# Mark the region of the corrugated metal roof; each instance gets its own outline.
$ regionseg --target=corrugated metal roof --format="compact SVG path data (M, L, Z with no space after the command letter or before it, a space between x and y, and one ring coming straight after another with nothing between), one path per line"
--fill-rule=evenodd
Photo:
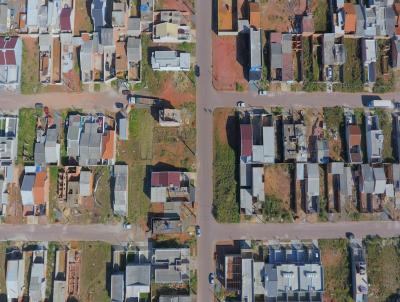
M252 129L250 124L242 124L240 125L241 139L241 156L251 156L252 154Z

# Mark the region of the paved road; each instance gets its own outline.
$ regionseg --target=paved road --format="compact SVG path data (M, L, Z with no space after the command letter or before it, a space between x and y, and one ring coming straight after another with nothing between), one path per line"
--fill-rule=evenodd
M132 241L134 239L141 238L145 235L141 232L138 232L136 228L129 230L124 230L121 225L106 225L102 224L80 225L61 225L57 224L47 225L18 225L2 224L0 228L0 241L16 240L17 241L104 241L113 244L120 244L124 242Z

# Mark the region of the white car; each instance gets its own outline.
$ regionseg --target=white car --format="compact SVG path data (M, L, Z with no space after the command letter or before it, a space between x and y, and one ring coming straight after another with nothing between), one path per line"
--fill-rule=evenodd
M268 95L268 91L264 90L259 90L258 93L258 95L264 95L262 96Z
M245 108L246 106L246 105L244 101L238 101L236 105L237 105L237 107L241 108Z

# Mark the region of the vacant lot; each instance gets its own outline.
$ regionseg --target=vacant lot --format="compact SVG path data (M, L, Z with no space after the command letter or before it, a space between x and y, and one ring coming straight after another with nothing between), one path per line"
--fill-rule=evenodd
M261 1L261 28L268 31L287 32L292 25L295 15L302 15L306 8L304 3L298 0L294 1L268 0L270 1Z
M351 297L350 286L350 266L347 242L345 239L338 239L334 240L319 240L319 245L321 252L321 258L324 269L325 293L326 301L350 301Z
M238 42L237 41L238 37L219 37L213 33L212 39L213 47L213 85L218 90L237 90L240 86L242 90L247 90L247 82L244 76L243 66L237 59L239 51L237 49Z
M35 109L29 108L21 108L19 111L19 118L18 141L18 163L29 162L33 162L34 158L34 144L36 137L36 121L37 117L40 113L40 111Z
M344 44L346 51L346 62L344 65L344 81L343 90L350 92L358 91L362 90L363 84L362 86L363 78L363 70L361 50L361 44L360 39L348 38L344 38Z
M162 127L158 125L154 128L153 153L153 164L166 163L177 168L181 168L190 171L195 170L195 162L196 134L195 103L185 103L181 108L182 119L183 123L180 127Z
M133 222L146 221L147 217L147 212L150 205L149 194L148 196L150 171L153 153L153 139L155 123L154 118L152 117L150 109L136 109L130 112L129 121L129 141L119 141L117 160L129 164L129 191L128 196L129 200L128 209L128 221Z
M237 134L237 122L233 110L229 109L218 109L214 111L214 125L215 129L214 140L214 198L213 207L214 215L219 222L239 222L239 211L237 191L236 169L236 156L235 152L236 144L238 139ZM226 133L226 129L233 131L228 134ZM225 137L230 139L228 141Z
M40 92L40 88L41 86L39 78L39 55L38 40L35 38L25 37L23 41L21 76L21 92L24 94L31 94Z
M396 296L398 299L398 291L400 287L400 251L399 247L400 242L398 237L394 238L370 238L365 240L367 259L367 265L368 281L370 285L369 292L369 301L396 301Z
M95 183L94 202L94 208L91 214L92 222L97 223L106 223L110 221L113 217L113 210L112 208L111 197L110 172L109 167L104 166L100 167L93 168L94 179Z
M107 272L111 265L111 247L109 244L97 242L81 242L80 246L82 262L80 281L80 301L95 302L102 302L111 301L107 291L107 281L108 280Z
M90 2L89 2L85 0L76 0L74 4L75 6L74 35L76 36L80 35L81 32L92 32L93 30L93 26L90 15L89 16L90 8Z
M329 141L330 156L333 161L339 161L343 159L344 149L345 145L344 144L344 113L342 107L327 107L323 109L324 119L326 126L327 131L326 136Z
M265 166L265 172L264 176L265 180L265 194L268 196L273 196L277 198L281 201L284 210L290 210L291 206L291 194L292 196L291 187L291 173L293 168L291 164L275 164Z
M58 222L59 218L58 220L57 214L61 212L60 211L58 207L57 186L58 172L58 167L53 166L49 167L49 205L48 212L49 222L51 223Z
M329 11L328 0L313 0L312 2L312 6L313 18L315 30L317 32L327 32L329 19Z
M383 161L386 162L392 162L394 161L394 157L392 145L392 133L393 129L392 124L392 116L390 111L382 109L375 110L375 112L378 115L380 124L380 128L382 129L384 137L383 148L382 153Z

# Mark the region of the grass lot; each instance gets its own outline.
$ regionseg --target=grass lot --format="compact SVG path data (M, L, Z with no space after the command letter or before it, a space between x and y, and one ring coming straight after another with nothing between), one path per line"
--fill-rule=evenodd
M343 107L336 107L327 107L323 108L324 120L326 124L327 129L326 136L329 141L331 157L335 160L340 160L345 157L344 154L345 143L344 116ZM332 135L332 129L335 133L335 135ZM335 141L335 136L338 138Z
M367 261L367 266L368 282L370 283L369 294L370 301L398 301L398 290L400 287L400 242L399 238L391 238L385 239L384 238L367 238L364 243L366 247Z
M46 276L47 280L46 285L46 298L50 301L54 300L53 299L52 295L53 293L53 282L54 272L56 257L56 251L59 247L59 244L54 242L50 242L48 246L47 259L47 267Z
M58 198L57 197L57 187L58 171L58 167L54 166L50 166L49 169L49 176L50 174L49 181L49 207L48 211L49 215L49 222L52 223L56 222L57 219L55 209L57 209L58 208L57 203Z
M94 222L102 223L106 223L110 221L113 217L113 211L111 201L110 175L109 167L105 166L96 167L93 171L95 181L99 179L96 192L94 194L96 202L95 203L95 214L91 215Z
M274 196L267 196L266 199L263 209L263 216L265 221L268 222L293 222L293 217L291 211L286 209L282 206L283 202L283 201L278 198Z
M214 196L213 209L215 218L219 222L239 222L239 210L237 192L237 182L235 178L235 169L236 165L235 152L229 145L221 142L217 135L215 135L214 142L215 153L214 156Z
M145 194L149 188L148 181L149 181L148 168L151 164L153 149L152 145L153 141L153 134L155 122L149 109L136 109L130 112L129 123L129 141L120 142L118 150L117 160L125 163L129 165L129 188L128 197L129 199L127 220L133 223L142 220L146 220L150 202L148 195Z
M346 38L344 40L344 44L346 51L346 62L344 65L344 76L342 88L343 91L352 92L358 91L362 90L363 86L363 70L360 39Z
M39 52L38 43L37 39L28 38L23 40L22 58L21 77L21 93L26 94L31 94L40 92L41 86L39 76Z
M338 239L336 240L319 240L319 245L321 252L322 263L324 267L325 297L333 300L331 301L351 301L350 283L350 267L347 240L343 239Z
M80 280L80 301L93 302L104 302L111 301L107 291L107 282L108 278L107 273L107 267L111 266L111 247L109 244L100 242L81 242L80 246L82 261Z
M21 108L19 111L19 118L18 141L18 163L29 162L33 162L34 158L34 143L36 136L35 128L36 126L36 118L39 112L35 109L29 108Z
M313 2L313 6L315 7L313 11L313 18L315 30L317 32L327 32L328 26L328 16L329 12L328 1L326 0L314 0Z
M391 112L388 111L383 109L376 109L375 112L378 115L380 124L380 128L382 129L384 137L383 148L382 153L383 161L386 162L393 162L395 158L394 159L394 154L392 146L392 129L393 131L392 122L392 117Z

